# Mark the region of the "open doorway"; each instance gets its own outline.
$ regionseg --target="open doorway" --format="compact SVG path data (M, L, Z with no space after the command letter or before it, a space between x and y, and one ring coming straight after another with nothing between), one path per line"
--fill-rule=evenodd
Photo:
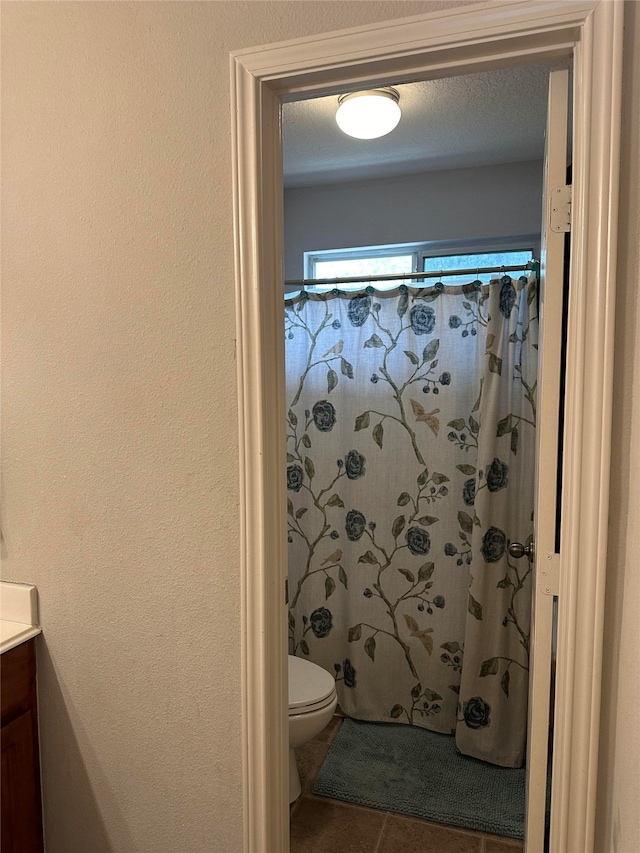
M326 670L335 678L342 717L297 750L306 785L292 812L292 849L303 851L311 817L317 813L313 842L358 818L398 847L407 832L446 847L446 834L480 844L496 835L525 838L525 752L533 569L494 549L498 536L529 543L533 538L538 320L537 260L540 256L549 63L400 85L394 88L404 114L400 126L385 138L362 141L345 136L335 125L336 96L283 105L285 220L287 444L289 573L289 652ZM403 823L401 815L458 826L457 830ZM353 804L381 809L381 815L353 813ZM322 795L334 798L330 822L322 817L328 806ZM352 455L363 465L344 476ZM487 404L492 386L501 404Z
M574 175L571 304L567 326L567 387L562 524L563 544L558 621L558 680L550 850L592 848L599 692L610 420L611 324L615 277L615 216L619 130L621 8L604 2L577 4L559 1L553 4L503 4L468 8L277 45L240 51L233 55L234 162L242 499L243 650L246 850L288 850L286 747L286 610L284 604L286 505L284 471L282 306L281 157L279 113L282 100L349 90L361 85L456 74L574 55L576 125ZM596 298L601 311L587 311L587 301Z

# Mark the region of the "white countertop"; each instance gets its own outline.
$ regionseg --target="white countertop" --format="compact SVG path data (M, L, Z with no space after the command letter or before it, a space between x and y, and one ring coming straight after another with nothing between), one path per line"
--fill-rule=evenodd
M37 590L34 585L4 581L0 581L0 654L40 634L41 630L38 624L38 607Z

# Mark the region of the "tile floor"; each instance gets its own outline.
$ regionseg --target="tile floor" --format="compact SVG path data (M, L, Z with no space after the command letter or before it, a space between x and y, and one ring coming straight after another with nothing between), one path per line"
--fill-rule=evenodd
M291 853L401 853L498 853L522 853L524 847L522 842L376 810L313 795L311 791L316 776L341 723L341 718L335 716L332 723L316 738L297 750L302 789L301 797L291 806Z

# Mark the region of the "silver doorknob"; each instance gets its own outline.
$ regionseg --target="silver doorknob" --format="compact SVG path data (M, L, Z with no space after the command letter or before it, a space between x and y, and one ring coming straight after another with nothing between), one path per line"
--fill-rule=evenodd
M528 546L518 542L513 542L508 546L508 551L511 556L515 558L519 558L526 556L532 562L534 558L534 545L532 541Z

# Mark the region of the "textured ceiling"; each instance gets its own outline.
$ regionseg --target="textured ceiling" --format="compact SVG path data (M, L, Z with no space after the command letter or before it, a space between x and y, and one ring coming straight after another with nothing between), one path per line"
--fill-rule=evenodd
M398 85L402 118L398 127L386 137L373 140L357 140L344 135L335 124L337 97L333 96L285 104L283 110L285 186L301 186L411 173L539 159L543 158L549 64L493 71L439 80Z

